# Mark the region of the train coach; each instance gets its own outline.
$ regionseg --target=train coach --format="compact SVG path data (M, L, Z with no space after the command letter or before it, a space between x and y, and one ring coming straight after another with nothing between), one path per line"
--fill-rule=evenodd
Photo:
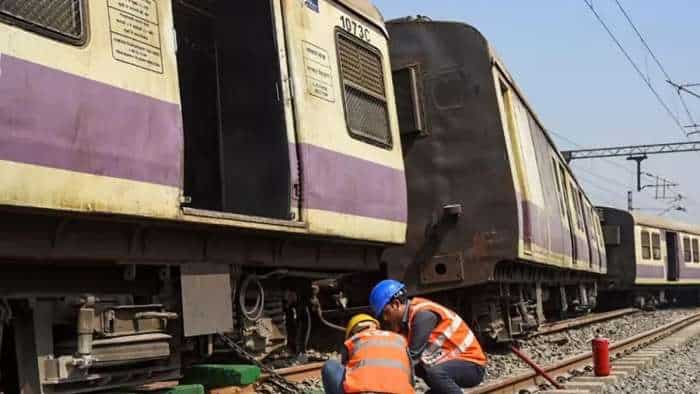
M700 282L700 227L690 224L661 217L648 215L635 211L631 212L607 207L599 207L605 238L609 267L602 290L606 291L603 300L612 307L635 305L641 307L683 302L696 304L700 299L700 293L697 287Z
M389 60L387 31L377 10L366 0L249 1L181 0L9 0L0 2L0 349L0 392L50 393L95 391L179 377L183 363L211 355L215 333L231 332L252 355L262 356L287 344L288 316L306 322L312 280L341 272L375 271L383 247L404 243L406 226L406 187Z
M566 312L590 310L596 305L597 281L606 271L605 249L597 213L514 80L487 40L473 27L460 23L434 21L419 17L390 21L387 25L391 38L390 46L408 189L408 227L406 245L388 249L383 256L388 276L406 282L412 294L429 294L462 311L481 334L496 340L506 340L534 329L549 316L558 317Z

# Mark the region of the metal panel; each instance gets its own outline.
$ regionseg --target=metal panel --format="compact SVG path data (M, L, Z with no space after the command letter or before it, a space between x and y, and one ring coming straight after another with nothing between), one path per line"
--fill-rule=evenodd
M455 254L453 255L436 256L431 261L424 265L421 274L421 279L422 283L427 284L453 282L457 282L464 279L464 273L461 254Z
M603 232L606 245L611 246L615 246L620 245L621 241L621 233L619 225L603 225Z
M230 332L233 328L232 305L232 295L230 279L230 267L226 265L202 264L186 264L181 267L182 305L183 311L183 321L185 336L189 337L212 334L219 332Z

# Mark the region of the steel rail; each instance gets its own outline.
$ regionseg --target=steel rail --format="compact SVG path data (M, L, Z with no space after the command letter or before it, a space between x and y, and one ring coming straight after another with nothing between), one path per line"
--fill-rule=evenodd
M612 357L622 355L638 349L648 344L655 342L681 329L700 321L700 313L695 313L678 320L623 340L610 344L610 353ZM471 394L513 394L529 388L536 387L543 383L543 379L535 372L528 372L476 388L465 392ZM592 352L588 351L543 368L545 372L556 377L569 375L572 370L584 369L592 365Z
M320 378L320 374L324 363L320 362L315 362L284 368L275 369L274 372L279 375L292 382L298 383L310 378ZM267 380L270 376L269 374L261 374L261 380L263 381Z
M627 308L608 312L592 314L572 319L542 324L538 330L529 337L534 337L554 333L568 329L579 327L605 321L631 314L642 312L636 308Z

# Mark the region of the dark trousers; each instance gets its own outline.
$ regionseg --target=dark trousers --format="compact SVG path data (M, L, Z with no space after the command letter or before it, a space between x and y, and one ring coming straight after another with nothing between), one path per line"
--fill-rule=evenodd
M336 360L329 360L323 365L322 372L322 381L325 394L344 394L345 367L341 363Z
M435 394L463 394L462 388L467 388L479 385L483 381L485 369L482 366L469 362L461 360L450 360L429 368L420 365L416 370L417 375L423 379L430 389L428 393Z

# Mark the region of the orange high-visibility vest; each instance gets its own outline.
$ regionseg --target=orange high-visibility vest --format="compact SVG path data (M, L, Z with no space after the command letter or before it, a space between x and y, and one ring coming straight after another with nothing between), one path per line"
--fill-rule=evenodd
M407 342L401 335L391 332L380 330L365 330L353 336L345 342L348 358L344 383L344 393L360 393L365 392L399 394L411 394L415 393L413 385L411 370L411 364L408 354Z
M410 303L408 318L409 339L410 338L413 325L413 320L417 313L423 311L429 311L438 315L440 319L437 325L431 333L427 341L427 345L421 356L422 363L429 367L446 361L458 359L471 362L482 366L486 365L486 357L478 341L471 330L458 314L443 306L425 299L413 298Z

